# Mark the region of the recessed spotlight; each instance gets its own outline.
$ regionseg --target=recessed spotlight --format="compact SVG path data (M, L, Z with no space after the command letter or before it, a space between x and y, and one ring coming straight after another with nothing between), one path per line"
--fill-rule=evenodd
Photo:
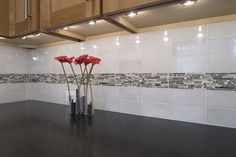
M63 30L68 30L70 28L68 27L64 27Z
M24 39L22 40L26 39L26 36L25 36L21 38Z
M0 37L1 40L5 40L7 38L3 37Z
M190 6L196 3L197 0L188 0L182 3L184 6Z
M96 21L94 20L90 20L92 21L88 21L90 22L87 24L92 25L96 24Z
M132 17L136 16L138 13L136 12L131 12L127 14L127 16Z

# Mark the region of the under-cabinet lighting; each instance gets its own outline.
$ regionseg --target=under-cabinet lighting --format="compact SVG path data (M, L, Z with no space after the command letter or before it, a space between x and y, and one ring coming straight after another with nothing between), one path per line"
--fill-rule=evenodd
M0 40L5 40L7 38L3 37L0 37Z
M26 36L25 36L21 38L24 39L22 40L26 39Z
M182 3L184 6L190 6L195 4L197 0L188 0Z
M136 16L138 13L136 12L131 12L127 14L127 16L132 17Z
M88 21L90 22L87 24L92 25L96 24L96 21L94 20L90 20L92 21Z
M63 30L68 30L70 28L68 27L64 27Z
M43 34L39 33L34 36L38 37L42 35Z

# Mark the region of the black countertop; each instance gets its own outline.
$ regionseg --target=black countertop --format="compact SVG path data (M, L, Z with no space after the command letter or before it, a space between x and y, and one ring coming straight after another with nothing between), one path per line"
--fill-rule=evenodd
M68 113L68 107L61 105L32 101L21 102L5 104L0 104L0 157L236 157L236 129L225 128L195 124L158 119L108 112L96 110L93 118L73 118Z

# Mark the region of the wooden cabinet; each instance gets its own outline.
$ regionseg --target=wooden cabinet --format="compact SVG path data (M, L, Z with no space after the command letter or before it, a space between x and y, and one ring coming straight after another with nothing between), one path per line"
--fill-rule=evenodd
M39 30L39 0L9 0L9 36L15 37L13 36L18 36L31 33Z
M87 20L91 18L95 18L100 16L100 0L40 0L40 28L43 30L53 27L62 26L64 25L76 23Z
M118 12L134 10L139 8L150 7L148 6L156 5L160 3L164 3L168 1L169 0L103 0L103 13L105 14L114 13L114 14Z
M9 13L9 1L7 0L1 0L0 9L0 36L8 36L9 32L9 19L8 21Z

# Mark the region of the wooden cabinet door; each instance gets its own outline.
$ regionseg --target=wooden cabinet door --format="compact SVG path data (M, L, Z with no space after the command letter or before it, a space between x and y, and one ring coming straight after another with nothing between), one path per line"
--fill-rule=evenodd
M9 22L10 28L9 26L10 32L10 36L15 36L22 35L37 31L38 29L38 0L9 0Z
M149 6L156 3L167 1L168 0L103 0L103 12L104 14L113 13L121 11L130 10L135 9L141 7Z
M95 17L100 16L100 0L41 0L40 3L40 23L41 29L45 29L50 27L63 25L70 24L78 22L91 18Z
M8 36L9 34L9 19L8 21L9 17L8 19L9 15L9 1L7 0L1 0L0 9L0 36Z

